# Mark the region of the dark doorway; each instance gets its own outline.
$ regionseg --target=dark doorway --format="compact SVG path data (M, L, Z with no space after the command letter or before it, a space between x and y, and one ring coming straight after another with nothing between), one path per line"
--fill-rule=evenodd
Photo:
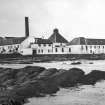
M33 50L33 55L36 55L37 53L37 51L35 50Z

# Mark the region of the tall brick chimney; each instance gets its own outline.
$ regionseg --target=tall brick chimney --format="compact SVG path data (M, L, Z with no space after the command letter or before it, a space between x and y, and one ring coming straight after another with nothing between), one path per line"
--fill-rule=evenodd
M29 22L28 17L25 17L25 37L29 37Z

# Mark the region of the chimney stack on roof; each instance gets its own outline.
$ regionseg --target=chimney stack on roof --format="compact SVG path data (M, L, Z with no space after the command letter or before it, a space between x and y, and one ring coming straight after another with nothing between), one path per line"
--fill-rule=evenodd
M29 37L29 22L28 17L25 17L25 37Z

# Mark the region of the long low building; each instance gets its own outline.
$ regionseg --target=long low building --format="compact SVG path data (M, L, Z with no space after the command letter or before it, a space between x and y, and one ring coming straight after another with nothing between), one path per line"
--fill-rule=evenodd
M68 45L71 49L71 54L105 54L105 39L93 39L81 37L77 38L74 38Z

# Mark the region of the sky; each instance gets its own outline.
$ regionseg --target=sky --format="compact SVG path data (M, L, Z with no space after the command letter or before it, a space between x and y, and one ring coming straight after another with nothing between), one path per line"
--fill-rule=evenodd
M105 38L105 0L0 0L0 36L25 36L25 25L24 20L25 16L29 16L30 35L31 36L48 38L53 32L54 27L55 28L58 28L61 35L65 37L69 41L76 37L96 38Z

